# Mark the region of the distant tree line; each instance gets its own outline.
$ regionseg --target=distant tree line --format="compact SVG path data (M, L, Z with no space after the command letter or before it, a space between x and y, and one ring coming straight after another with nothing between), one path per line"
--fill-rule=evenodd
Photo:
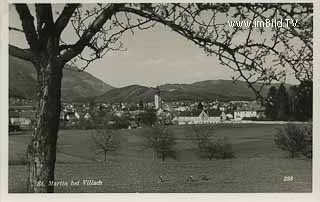
M267 101L265 105L266 109L266 115L268 119L273 120L277 120L286 121L290 120L301 121L307 121L312 120L312 104L313 104L312 100L313 96L312 91L312 81L304 81L296 86L292 86L287 90L283 83L277 88L274 86L270 87L267 97Z

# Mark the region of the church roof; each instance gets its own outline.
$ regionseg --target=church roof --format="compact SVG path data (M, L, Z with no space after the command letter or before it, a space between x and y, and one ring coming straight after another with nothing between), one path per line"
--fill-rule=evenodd
M210 117L219 117L221 115L221 111L219 110L195 110L193 111L181 111L179 114L179 116L184 117L199 117L202 112L204 112Z

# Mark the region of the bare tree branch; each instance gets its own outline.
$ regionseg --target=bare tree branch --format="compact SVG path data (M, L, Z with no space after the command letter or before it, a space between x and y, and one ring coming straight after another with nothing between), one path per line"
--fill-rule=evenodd
M300 81L309 80L312 78L312 37L312 16L312 5L306 4L201 4L196 4L197 8L192 4L163 5L155 4L150 4L146 10L144 5L139 5L135 6L129 5L124 6L120 10L135 14L160 23L169 27L174 31L191 41L205 50L209 55L213 54L217 56L222 64L228 67L238 73L240 78L245 80L258 97L263 98L260 94L264 86L269 84L274 81L279 81L283 82L286 78L286 69L289 68L295 72L296 79ZM263 27L253 29L253 25L246 27L232 27L227 23L217 23L217 15L223 16L227 19L235 21L249 21L252 23L256 20L262 20L278 18L300 19L302 21L295 27L291 26L280 28L273 28L269 33L272 35L266 35L262 38L256 39L257 34L266 32ZM297 41L301 41L300 45L293 45ZM204 22L207 17L208 21Z
M39 49L38 37L34 24L34 19L30 12L30 11L27 5L25 4L15 4L16 9L20 17L22 24L23 29L26 37L26 39L33 53L38 53Z
M12 27L9 26L9 31L15 31L23 33L25 32L23 30L18 28Z
M90 41L95 34L100 30L107 20L111 19L111 18L118 10L118 8L122 5L120 4L112 4L104 10L85 31L82 35L80 39L70 48L63 54L60 56L60 60L64 63L68 62L70 60L75 57L82 52L82 51L90 42Z
M55 23L56 29L58 34L60 35L67 25L68 24L71 17L76 9L81 4L66 4L62 12L57 19Z

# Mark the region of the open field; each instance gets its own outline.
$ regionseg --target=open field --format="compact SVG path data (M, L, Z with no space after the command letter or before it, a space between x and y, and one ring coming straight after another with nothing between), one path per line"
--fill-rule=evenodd
M55 192L312 192L312 161L303 158L291 159L287 158L287 154L276 147L273 142L273 136L282 125L233 124L219 124L214 132L219 136L227 136L233 145L236 158L223 160L213 160L201 159L197 156L196 149L192 143L186 139L186 134L191 132L186 126L170 126L176 136L178 143L176 147L178 154L178 160L169 159L164 162L154 158L153 152L149 149L145 149L143 145L144 140L142 134L146 133L147 129L122 130L118 131L121 138L121 149L109 156L106 164L101 162L104 156L95 155L92 149L92 144L90 140L90 131L63 130L59 132L58 148L56 170L56 181L62 180L66 181L90 179L103 181L103 186L62 186L55 187ZM9 136L9 192L26 192L26 167L23 163L25 159L25 151L30 139L30 134L22 134ZM293 181L283 182L284 176L293 176ZM194 182L187 182L187 177L193 175ZM166 180L162 183L158 182L159 174ZM202 180L201 175L206 175L210 180Z

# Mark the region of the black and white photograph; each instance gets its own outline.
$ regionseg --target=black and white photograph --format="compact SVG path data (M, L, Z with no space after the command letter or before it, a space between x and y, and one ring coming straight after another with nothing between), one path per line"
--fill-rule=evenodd
M9 194L36 193L266 193L313 193L314 134L313 130L314 54L314 2L285 3L231 2L177 2L139 3L127 2L66 3L8 3L8 42L3 46L8 48L8 63L8 106L5 117L7 132L7 162L2 163L8 166L7 175L7 189Z

